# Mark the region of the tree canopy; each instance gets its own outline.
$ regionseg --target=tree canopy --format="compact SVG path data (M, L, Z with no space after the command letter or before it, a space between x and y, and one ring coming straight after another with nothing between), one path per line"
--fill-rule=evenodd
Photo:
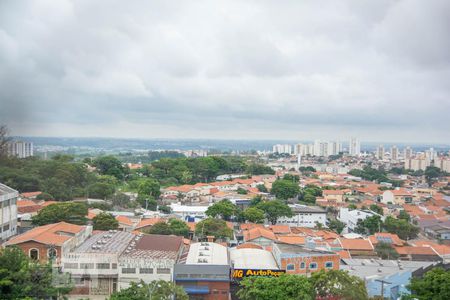
M229 228L224 220L220 220L212 218L207 218L197 223L195 228L195 232L197 236L203 237L210 236L214 236L217 238L231 238L233 234L233 230Z
M270 299L277 300L313 300L313 292L312 285L307 277L299 275L290 275L284 274L278 277L245 277L240 283L241 288L237 293L240 300L266 300Z
M32 219L33 224L38 225L38 226L60 222L65 222L80 225L85 225L87 221L86 217L88 213L88 208L84 203L72 202L62 202L48 205L39 211L37 215L33 216Z
M271 194L275 195L278 199L286 200L291 198L295 198L299 193L300 192L300 188L297 182L289 180L281 179L277 179L272 185Z
M225 220L229 220L236 212L236 207L231 201L227 199L224 199L214 204L210 206L209 206L205 213L206 213L207 216L212 217L214 218L219 217Z
M145 232L152 234L170 235L174 235L188 237L189 235L189 227L184 221L173 218L172 218L167 222L162 221L155 224L148 230Z
M134 282L131 282L130 287L119 291L112 294L109 300L146 300L150 299L155 300L170 300L174 299L181 300L188 300L189 298L182 287L175 284L175 283L163 280L159 280L157 281L153 281L148 284L142 281L138 283Z
M396 234L402 239L407 240L416 238L419 232L419 228L416 226L408 222L407 220L403 219L396 219L390 216L388 216L385 220L383 227L387 232Z
M30 260L19 247L7 247L5 248L0 248L0 294L2 299L47 299L68 293L72 287L67 284L55 286L51 266L48 264L44 265Z
M408 288L411 291L411 295L401 299L406 299L431 300L429 299L438 300L445 300L450 299L450 271L447 271L441 268L435 268L425 273L424 278L413 278Z
M92 221L93 221L93 229L96 230L101 230L105 231L110 230L114 230L118 228L119 227L119 223L111 214L102 212L94 217Z
M355 232L361 234L367 234L371 235L377 232L380 232L382 227L382 223L383 223L379 215L375 215L373 216L367 217L366 219L362 220L363 219L358 220L357 225L355 229Z
M293 215L292 209L286 204L279 200L272 200L274 201L270 201L262 202L256 206L258 208L265 212L265 216L272 224L276 224L277 220L281 217L292 217Z
M255 223L263 223L265 218L265 213L263 210L256 207L249 207L243 211L243 214L244 218L250 222Z
M96 158L93 162L93 164L97 169L100 174L105 175L110 175L115 177L118 179L123 179L128 172L126 168L122 166L122 165L121 161L114 156L110 155L106 156L104 156Z
M318 296L323 297L330 296L334 296L344 300L363 300L368 299L368 296L364 281L358 277L350 275L348 272L340 270L322 270L312 274L310 279L312 284L315 298Z

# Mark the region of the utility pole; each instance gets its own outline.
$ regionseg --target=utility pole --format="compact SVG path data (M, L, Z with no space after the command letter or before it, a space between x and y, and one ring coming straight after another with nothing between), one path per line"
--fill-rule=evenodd
M390 284L392 283L381 279L377 279L374 281L380 282L381 284L381 295L382 299L386 298L384 296L384 284Z

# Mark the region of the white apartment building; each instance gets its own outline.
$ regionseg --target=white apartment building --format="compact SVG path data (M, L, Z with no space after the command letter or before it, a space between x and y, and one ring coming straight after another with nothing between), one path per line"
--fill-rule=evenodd
M19 141L13 141L9 143L8 144L8 154L11 156L15 156L19 158L24 158L28 157L33 156L33 143L29 142Z
M385 150L383 145L379 145L376 150L376 158L381 160L384 159L385 151Z
M409 159L413 157L413 151L411 147L407 146L404 150L404 156L403 154L404 159Z
M278 144L273 146L273 153L286 154L291 154L292 152L292 146L288 144Z
M398 160L399 156L399 151L396 145L392 146L390 150L391 160Z
M430 161L435 159L437 155L436 151L431 147L430 149L425 151L425 157L430 160Z
M361 152L361 150L360 141L355 138L351 138L350 142L349 143L349 154L352 156L359 156Z
M437 157L434 162L434 166L441 169L441 170L446 172L450 172L450 159L448 158L441 157Z
M347 225L346 226L343 232L344 233L349 233L354 231L356 227L359 220L364 220L367 218L378 214L375 213L371 211L361 210L356 209L352 210L351 210L347 208L340 208L338 216L338 220L339 220Z
M327 217L326 216L326 211L321 208L317 207L306 206L304 205L295 204L290 206L293 212L293 216L290 218L286 217L282 217L277 220L277 224L283 225L287 225L295 227L305 227L314 228L318 222L324 226L326 226Z
M405 159L405 169L410 169L416 171L421 170L425 171L427 167L431 165L431 161L429 158L425 157L426 158L422 158L418 157L420 158L415 158Z
M314 155L314 144L296 144L294 147L294 154L297 155L305 156L310 155Z
M17 233L17 205L18 191L0 183L0 244L4 241Z

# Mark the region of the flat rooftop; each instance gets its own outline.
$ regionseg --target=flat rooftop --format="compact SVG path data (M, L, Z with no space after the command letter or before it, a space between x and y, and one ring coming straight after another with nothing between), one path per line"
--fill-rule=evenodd
M127 247L130 242L134 239L136 235L128 232L118 231L114 230L112 231L108 231L102 232L95 234L87 240L74 250L74 253L98 253L119 254L123 252Z
M329 255L336 254L333 252L313 249L307 248L303 246L291 244L280 243L276 243L275 242L274 247L276 247L280 250L281 254L296 254L303 255L301 254L308 255Z
M227 247L221 245L216 243L206 242L200 242L191 244L189 250L186 260L186 264L212 265L229 265L228 256L228 252Z
M260 249L248 248L242 248L240 249L234 248L230 250L230 258L233 265L235 269L278 269L278 266L271 252L264 250Z
M5 196L11 194L11 197L15 197L18 196L18 191L15 190L11 188L10 187L0 183L0 196Z

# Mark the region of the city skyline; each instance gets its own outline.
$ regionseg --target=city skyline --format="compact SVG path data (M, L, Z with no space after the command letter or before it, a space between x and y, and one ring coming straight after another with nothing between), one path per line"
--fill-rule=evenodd
M356 136L365 141L444 143L450 139L450 128L444 121L450 110L450 93L447 82L449 71L448 1L380 1L364 3L326 1L326 6L315 1L279 3L245 1L201 2L195 4L156 2L140 2L124 5L118 1L107 4L77 1L36 2L3 1L0 5L0 120L9 126L13 135L30 136L243 139L332 139L343 132L345 136ZM101 6L103 17L99 18L97 12Z

